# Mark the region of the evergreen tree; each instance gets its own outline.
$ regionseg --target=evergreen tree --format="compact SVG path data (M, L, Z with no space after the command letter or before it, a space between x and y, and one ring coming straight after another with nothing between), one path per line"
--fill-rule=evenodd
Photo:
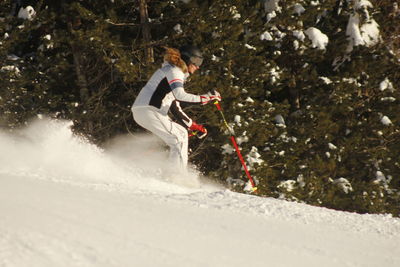
M120 1L118 6L110 1L50 1L46 2L40 1L34 7L36 14L30 19L22 19L15 16L8 16L2 22L8 38L3 42L1 55L4 63L11 60L14 67L19 69L18 75L13 71L2 71L3 80L8 82L6 95L2 96L2 114L11 114L2 118L9 126L14 127L23 124L38 114L42 114L74 121L75 130L86 135L96 142L104 141L111 136L126 130L126 121L131 120L130 105L134 98L135 89L140 87L146 78L141 73L146 67L143 57L143 48L131 49L134 39L125 36L136 36L140 30L139 15L133 3ZM130 16L133 26L127 28L112 24L112 22L126 19ZM16 74L19 79L12 79ZM10 8L4 4L4 9Z
M392 1L330 0L318 1L240 0L200 0L146 1L142 0L56 1L1 1L0 35L1 83L0 104L1 126L11 129L24 124L39 114L73 121L75 131L102 145L115 135L141 130L133 121L130 110L131 103L152 73L162 62L163 46L177 47L189 43L197 44L205 53L205 63L198 74L192 76L185 90L194 93L203 93L215 89L222 94L223 100L221 104L252 174L258 182L258 194L305 202L310 204L358 212L391 213L398 216L400 211L400 168L398 160L400 156L399 55L399 10ZM205 174L242 191L246 178L229 139L229 135L215 107L210 105L203 107L193 106L184 108L198 123L205 123L210 133L206 141L191 140L193 152L190 158Z

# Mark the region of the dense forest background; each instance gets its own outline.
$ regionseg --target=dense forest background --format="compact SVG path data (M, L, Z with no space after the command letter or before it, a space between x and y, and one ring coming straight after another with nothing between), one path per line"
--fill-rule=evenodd
M0 2L0 127L11 132L39 115L74 121L74 132L103 147L114 136L144 131L133 122L130 107L139 91L155 69L161 66L164 46L177 47L191 42L204 50L205 63L185 87L191 93L204 93L216 88L222 95L224 112L236 135L251 171L258 184L258 194L338 209L366 213L389 213L399 217L400 210L400 12L397 1L379 0L287 0L169 0L83 0L35 1L13 0ZM246 179L214 106L187 106L186 111L197 121L206 125L210 134L204 142L191 138L192 153L189 160L203 173L238 191L243 190Z

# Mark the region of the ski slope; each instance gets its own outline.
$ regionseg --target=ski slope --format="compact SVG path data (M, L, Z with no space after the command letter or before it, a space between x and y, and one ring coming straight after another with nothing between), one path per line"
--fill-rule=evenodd
M120 137L104 151L72 135L68 122L53 121L42 119L11 135L0 133L0 146L2 150L0 157L0 267L89 266L119 267L128 266L338 266L400 266L400 219L385 215L362 215L337 211L274 199L234 193L204 181L200 183L194 174L168 181L163 178L164 155L157 153L157 145L151 137Z

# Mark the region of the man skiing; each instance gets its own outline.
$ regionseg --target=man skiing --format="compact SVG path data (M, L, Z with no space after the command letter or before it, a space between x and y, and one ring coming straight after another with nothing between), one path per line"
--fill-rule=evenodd
M136 99L132 107L133 116L136 122L141 126L161 138L169 147L169 158L173 165L174 171L181 172L186 171L188 159L188 130L200 132L205 136L208 131L201 125L196 123L185 114L180 106L180 102L199 104L205 104L213 100L221 100L220 94L216 91L201 95L196 95L188 93L184 90L184 84L189 75L195 73L200 67L203 61L203 57L201 51L195 46L187 45L182 47L178 50L173 48L166 48L163 65L151 77L147 83L141 90ZM170 110L179 123L172 121L167 112Z

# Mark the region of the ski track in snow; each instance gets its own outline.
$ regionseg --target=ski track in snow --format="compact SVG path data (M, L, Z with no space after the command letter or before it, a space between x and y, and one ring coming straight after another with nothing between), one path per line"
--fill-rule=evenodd
M179 195L168 195L163 197L168 200L175 200L189 202L201 208L226 209L249 213L263 217L273 217L288 221L297 221L303 224L311 224L315 223L328 225L339 230L343 230L382 234L400 238L400 220L392 218L392 215L374 215L366 214L362 215L354 213L336 211L324 208L313 207L305 204L289 202L270 198L263 198L235 193L227 190L209 193L203 192ZM318 209L318 213L314 212Z
M265 261L274 266L400 266L400 250L398 246L400 239L400 219L385 215L358 214L338 211L270 198L264 198L232 192L205 180L200 185L194 173L169 181L162 178L166 169L164 156L158 153L153 139L146 137L124 137L117 140L104 151L71 134L70 123L43 119L12 135L0 133L0 146L3 150L0 157L0 267L72 266L265 266Z
M400 220L389 215L363 214L331 210L326 208L310 206L310 205L271 198L265 198L237 193L211 185L203 184L203 188L192 188L174 184L158 180L151 180L148 184L154 183L154 187L149 186L148 189L140 188L138 189L127 184L113 183L95 183L66 180L36 175L33 175L34 179L47 180L58 183L82 187L100 191L117 192L124 194L142 196L149 196L160 201L169 202L178 202L190 203L191 206L207 209L228 210L251 214L262 217L272 217L281 219L287 221L297 221L303 224L312 224L314 223L323 224L334 229L370 233L383 234L400 240ZM32 175L22 174L18 175L22 177L28 177L32 180ZM16 174L7 174L12 176Z
M399 220L381 215L362 215L336 211L273 199L244 195L214 188L202 189L182 188L187 192L135 191L110 185L100 186L87 183L78 184L69 182L1 174L0 179L9 187L0 189L0 210L3 214L0 220L0 267L46 266L129 266L129 262L140 263L133 266L245 266L265 266L265 261L258 258L264 252L274 266L367 266L395 266L400 260L398 244L400 233ZM257 257L246 259L244 250L250 249ZM209 245L208 254L203 255L201 249ZM383 250L390 255L382 255ZM12 215L6 213L13 210Z
M64 239L57 237L52 237L47 234L34 233L31 231L19 231L18 233L6 234L0 229L3 233L0 237L0 266L26 266L27 262L31 266L56 266L60 262L68 262L72 266L93 266L93 263L97 262L103 266L113 266L112 262L97 260L96 258L98 254L93 247L85 247L84 245L73 242L69 242Z

